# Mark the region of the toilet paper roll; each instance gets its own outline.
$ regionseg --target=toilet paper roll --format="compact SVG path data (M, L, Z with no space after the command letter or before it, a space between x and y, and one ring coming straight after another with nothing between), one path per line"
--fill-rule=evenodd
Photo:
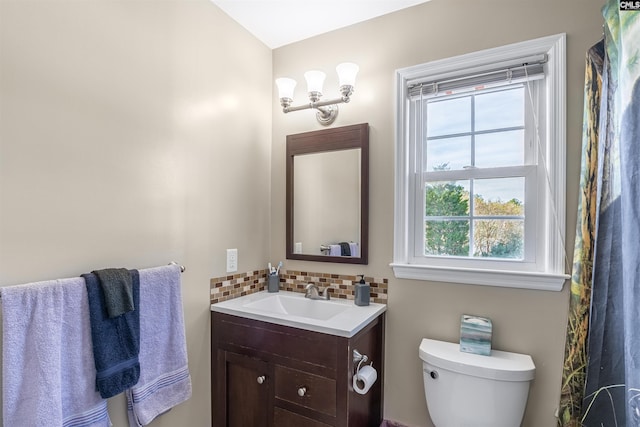
M356 373L353 377L353 389L358 393L363 395L367 393L373 385L377 379L377 373L376 369L371 366L364 366L356 372Z

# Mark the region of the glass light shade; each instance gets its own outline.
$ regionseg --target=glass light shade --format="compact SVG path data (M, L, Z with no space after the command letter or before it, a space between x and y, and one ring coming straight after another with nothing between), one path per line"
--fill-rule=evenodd
M359 70L359 66L354 63L340 63L336 68L337 73L339 77L339 86L349 85L350 86L355 86L355 82L356 76Z
M324 72L315 70L305 72L304 76L307 82L307 89L309 93L314 92L322 93L323 85L326 76Z
M279 78L275 80L278 90L280 99L284 98L293 99L294 91L295 87L297 83L294 79L288 78Z

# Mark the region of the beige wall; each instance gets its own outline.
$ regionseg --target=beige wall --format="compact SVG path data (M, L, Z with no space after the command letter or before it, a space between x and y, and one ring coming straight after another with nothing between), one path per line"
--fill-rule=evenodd
M366 122L370 123L371 159L370 265L353 266L285 261L285 268L390 277L385 386L385 416L416 426L430 426L425 406L417 347L422 336L456 341L460 313L486 315L494 319L494 347L531 354L538 368L524 427L551 427L558 398L568 293L539 292L394 279L388 264L392 261L393 218L394 69L546 35L567 32L568 55L568 183L567 240L571 249L574 236L582 110L583 59L586 49L601 37L600 1L590 0L457 0L439 0L275 50L273 54L206 0L144 1L0 0L0 286L76 275L89 270L108 266L145 267L176 260L188 267L183 279L188 347L195 397L152 424L158 426L209 426L209 278L225 275L225 248L239 248L239 272L261 267L268 260L284 259L284 136L320 128L310 111L282 114L271 91L273 76L290 75L301 81L304 70L317 67L328 72L326 96L337 84L332 67L348 59L362 66L352 102L342 107L335 126ZM115 427L126 426L122 397L109 402Z
M175 261L184 264L183 289L189 359L193 382L193 397L152 424L159 427L210 426L209 278L225 275L225 248L239 249L239 271L248 271L266 263L269 247L269 193L271 130L271 50L264 46L207 0L144 1L0 0L0 286L73 276L98 268L125 266L132 268L149 267ZM123 395L109 400L110 414L115 427L127 427Z
M290 76L299 80L296 103L304 102L304 71L313 68L324 69L328 74L325 92L327 97L337 95L337 84L333 67L344 60L357 62L361 68L352 102L342 107L334 127L365 122L370 124L370 252L368 266L355 266L286 261L285 266L291 269L355 274L364 273L371 277L390 277L386 350L385 399L385 417L416 426L431 426L426 409L418 347L422 337L456 341L459 336L459 317L464 313L489 316L494 322L494 348L531 354L537 367L524 423L524 427L551 427L555 425L554 414L559 397L561 369L568 303L568 289L558 292L533 291L394 279L391 268L393 240L394 154L394 73L396 69L465 53L563 32L567 34L567 127L567 195L567 240L571 254L574 236L582 122L582 96L585 51L602 36L601 0L549 0L527 1L499 0L434 0L429 3L274 50L273 59L273 77ZM272 218L271 259L284 258L285 135L321 128L310 111L281 114L274 95L272 166Z

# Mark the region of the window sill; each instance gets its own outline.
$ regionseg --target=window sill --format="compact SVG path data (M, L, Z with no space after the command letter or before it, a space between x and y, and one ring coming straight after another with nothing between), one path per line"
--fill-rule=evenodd
M395 278L446 282L489 286L552 291L562 291L565 280L570 279L570 275L564 274L529 272L475 269L444 267L438 267L409 264L393 263L389 265L393 268Z

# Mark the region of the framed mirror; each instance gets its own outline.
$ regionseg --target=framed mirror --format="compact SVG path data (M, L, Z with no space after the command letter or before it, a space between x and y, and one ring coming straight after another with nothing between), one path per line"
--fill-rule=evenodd
M368 264L368 238L369 168L368 124L366 123L286 136L286 259L359 264Z

